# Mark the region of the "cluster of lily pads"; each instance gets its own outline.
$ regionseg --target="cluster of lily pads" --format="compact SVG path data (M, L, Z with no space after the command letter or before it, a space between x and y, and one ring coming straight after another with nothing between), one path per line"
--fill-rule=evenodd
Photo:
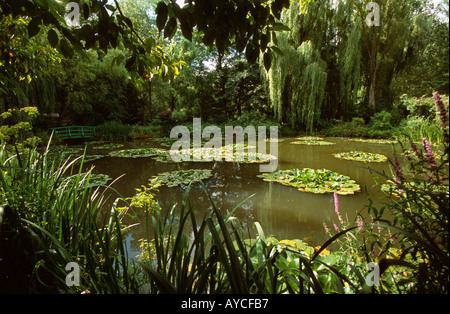
M277 158L273 155L260 153L254 151L248 150L255 147L239 144L233 144L231 145L223 146L219 148L193 148L186 150L181 151L181 154L193 158L197 155L201 160L199 161L208 162L216 160L220 160L236 162L243 163L265 163Z
M376 144L394 144L398 142L394 140L384 139L374 139L356 138L344 138L345 140L358 142Z
M310 192L316 194L335 193L342 195L354 194L356 192L360 191L360 186L353 180L349 177L326 169L315 169L306 168L300 169L282 170L271 173L267 173L257 176L266 181L273 182L277 182L284 185L294 187L303 192Z
M111 157L122 158L137 158L150 157L154 157L159 156L165 152L167 152L165 150L157 148L140 148L138 149L126 149L117 151L113 151L109 153L110 158Z
M116 149L124 147L124 144L116 143L98 143L97 145L93 146L93 149L100 150L105 150Z
M333 155L334 157L347 160L365 162L385 162L387 161L387 157L381 154L370 153L366 152L358 151L353 151L349 152L345 152L334 154Z
M324 146L335 145L335 143L326 141L323 140L325 139L320 137L316 137L306 136L308 137L303 137L297 138L297 141L290 142L292 143L290 144L303 145Z
M190 169L186 170L182 170L170 172L165 172L153 177L150 182L154 184L166 185L168 187L173 187L181 185L187 185L199 182L203 180L207 179L212 176L211 170L207 169Z
M265 163L277 158L273 155L260 153L249 151L250 146L237 144L233 144L217 148L204 148L206 147L185 149L179 151L181 161L186 161L209 162L217 160L218 161L230 161L242 163ZM151 157L160 162L170 163L175 162L171 155L172 151L159 148L141 148L139 149L130 149L110 152L108 156L119 158L136 158ZM194 158L198 156L200 158Z

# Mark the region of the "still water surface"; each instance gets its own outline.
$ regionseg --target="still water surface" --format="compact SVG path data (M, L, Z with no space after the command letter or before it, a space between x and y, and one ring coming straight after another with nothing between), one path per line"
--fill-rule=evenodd
M126 175L112 186L127 198L135 194L135 189L147 184L151 177L163 172L186 169L212 169L213 176L204 182L215 203L223 212L230 211L245 199L251 197L236 210L235 216L252 228L253 222L257 221L261 224L266 235L272 235L279 239L302 239L313 245L321 245L329 238L324 229L324 224L330 227L339 222L334 210L334 199L332 194L318 195L299 191L295 188L286 186L273 182L266 182L256 177L259 173L259 164L243 164L223 162L170 164L158 162L151 158L141 158L131 159L107 157L93 162L96 173L103 173L115 178ZM392 144L379 144L358 142L337 138L328 138L324 140L337 143L331 146L311 146L290 144L295 138L287 138L278 144L278 170L297 168L325 168L349 176L361 186L361 191L353 195L339 196L340 212L351 222L359 214L367 217L368 192L373 200L381 200L382 196L375 185L374 174L363 167L367 167L390 174L389 163L368 163L349 161L335 158L332 154L354 150L382 154L391 159L395 149ZM196 216L200 219L211 211L211 204L203 190L196 184L191 189L189 200L194 205ZM158 196L162 208L167 208L174 203L181 203L186 187L161 187ZM146 238L146 230L142 227L134 227L126 240L133 256L139 252L139 239ZM146 147L156 146L145 142Z

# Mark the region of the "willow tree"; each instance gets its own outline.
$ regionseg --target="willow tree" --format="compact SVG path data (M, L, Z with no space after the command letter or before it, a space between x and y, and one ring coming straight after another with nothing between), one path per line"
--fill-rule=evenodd
M340 110L339 114L344 117L348 116L352 110L352 104L358 103L358 93L362 84L361 78L362 70L361 32L363 27L361 19L355 19L353 10L355 1L351 0L345 3L341 1L339 4L335 22L340 30L347 28L350 29L350 33L340 32L340 43L338 51L339 86L339 93Z
M292 31L289 33L281 33L273 40L277 45L283 58L275 58L271 68L267 73L265 78L268 86L269 96L269 100L275 115L279 121L289 121L292 127L303 127L310 131L313 131L314 125L320 117L324 93L327 80L326 63L321 57L320 52L312 40L307 40L302 42L298 37L299 33ZM285 14L284 23L291 28L298 23L298 16L294 12L300 12L300 7L298 3L294 2L291 9Z
M379 15L380 23L368 24L366 18L373 13L367 6L367 1L359 0L336 1L326 0L307 3L301 8L297 1L292 2L290 8L283 13L282 22L289 27L289 32L278 32L271 40L280 48L281 56L276 58L271 69L265 75L270 104L279 120L290 123L293 127L302 127L311 132L320 119L342 118L348 120L356 113L366 117L382 109L391 109L393 98L391 84L394 77L400 73L405 64L409 62L413 51L418 52L416 32L412 31L417 25L415 16L420 13L421 5L419 1L381 0L377 1L380 9Z

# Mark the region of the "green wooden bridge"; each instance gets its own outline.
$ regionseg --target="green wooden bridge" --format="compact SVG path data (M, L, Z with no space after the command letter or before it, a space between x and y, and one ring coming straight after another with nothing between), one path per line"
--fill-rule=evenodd
M61 127L49 129L55 133L53 134L61 140L78 139L88 139L92 138L96 136L96 129L95 127L87 126L70 126L66 127Z

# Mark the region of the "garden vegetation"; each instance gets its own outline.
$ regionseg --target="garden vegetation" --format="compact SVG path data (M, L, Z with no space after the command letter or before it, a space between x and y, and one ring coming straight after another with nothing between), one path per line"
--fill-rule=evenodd
M176 1L80 0L80 27L72 27L64 20L66 1L44 0L0 1L0 293L152 293L234 293L299 294L364 293L387 294L418 293L449 293L449 174L448 41L448 0L437 6L423 1L377 1L383 9L384 21L379 28L365 24L366 9L362 1L212 0L208 1L192 0L181 6ZM170 162L169 150L160 148L120 149L127 141L153 138L163 146L172 144L167 137L174 125L188 125L197 116L206 122L202 125L278 126L282 135L298 137L291 144L310 145L334 145L327 137L343 137L358 141L385 141L402 145L390 161L383 156L354 150L334 156L360 162L390 162L392 173L381 173L362 163L388 200L380 205L367 195L367 215L348 222L341 214L340 196L364 192L352 178L326 169L291 169L260 175L260 179L279 183L307 192L332 194L338 225L324 226L330 239L315 248L301 239L281 239L268 235L257 221L251 227L235 218L234 213L246 200L234 208L218 208L203 183L212 175L207 169L160 173L131 197L125 197L113 187L116 179L86 169L87 162L104 155L87 155L85 151L54 147L60 141L48 130L57 126L84 125L97 126L100 143L97 150L107 150L110 158L154 158L160 162ZM201 184L213 208L200 221L195 217L189 191L193 184ZM141 241L141 255L131 259L124 240L136 222L147 227L148 233ZM184 199L179 203L163 209L157 201L161 185L185 187ZM67 265L75 261L83 269L79 287L66 285ZM379 285L369 283L367 265L379 266ZM258 162L267 162L272 156L258 156ZM257 236L250 236L249 228L255 228Z

